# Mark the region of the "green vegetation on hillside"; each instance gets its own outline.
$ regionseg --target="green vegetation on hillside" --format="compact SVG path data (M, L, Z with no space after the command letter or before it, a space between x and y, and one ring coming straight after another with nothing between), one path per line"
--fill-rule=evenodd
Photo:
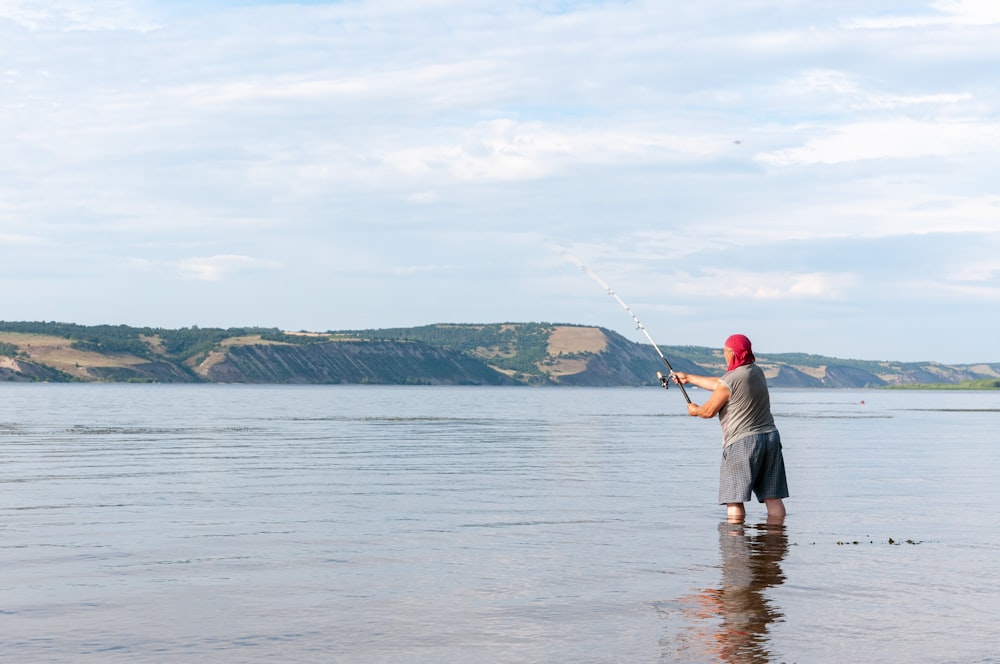
M980 380L971 380L954 383L917 384L897 385L889 386L884 389L907 390L1000 390L1000 380L992 379L982 379Z
M858 369L874 374L885 373L895 373L904 371L921 369L932 363L926 362L897 362L834 358L815 354L797 353L789 353L767 354L755 353L759 361L804 367L817 368L833 365Z
M721 348L714 348L695 346L661 346L661 351L670 359L676 357L683 358L702 366L707 367L724 366L724 361Z
M180 361L205 353L224 340L232 337L257 336L266 341L294 344L305 344L326 341L326 337L287 334L276 328L201 328L196 326L177 329L149 328L139 328L122 325L104 325L88 326L69 323L51 322L14 322L0 321L0 331L58 336L72 341L71 347L78 350L109 354L129 354L146 359L154 359L156 355L147 339L159 339L167 356Z

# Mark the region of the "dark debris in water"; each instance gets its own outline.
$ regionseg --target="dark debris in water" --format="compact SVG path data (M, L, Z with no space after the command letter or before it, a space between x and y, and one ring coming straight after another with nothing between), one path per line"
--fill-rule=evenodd
M911 539L907 539L902 542L891 537L887 539L887 544L894 546L898 546L904 543L911 545L921 544L922 542ZM851 541L838 541L837 546L858 545L864 543L858 540ZM869 540L868 544L876 544L875 540Z

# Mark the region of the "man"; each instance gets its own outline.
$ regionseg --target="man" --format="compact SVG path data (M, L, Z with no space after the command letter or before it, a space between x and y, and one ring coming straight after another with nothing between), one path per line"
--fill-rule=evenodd
M723 433L723 458L720 471L719 503L727 505L727 516L730 521L742 521L745 516L744 503L751 499L751 491L765 504L769 518L780 519L786 515L782 499L789 497L780 438L770 410L769 393L763 372L755 363L750 341L745 335L735 334L726 339L723 353L727 363L727 372L720 378L701 376L672 371L671 376L677 384L691 384L712 392L707 401L701 405L690 403L687 408L690 415L705 418L719 417Z

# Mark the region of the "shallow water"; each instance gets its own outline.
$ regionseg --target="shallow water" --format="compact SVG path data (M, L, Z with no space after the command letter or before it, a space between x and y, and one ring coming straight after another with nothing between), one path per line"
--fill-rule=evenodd
M1000 608L1000 538L996 528L1000 393L774 390L772 399L789 469L789 516L781 526L766 524L761 506L752 503L743 526L725 524L715 496L721 441L718 423L686 417L679 392L648 389L83 385L0 385L0 485L0 661L135 661L542 662L999 662L1000 640L993 635Z

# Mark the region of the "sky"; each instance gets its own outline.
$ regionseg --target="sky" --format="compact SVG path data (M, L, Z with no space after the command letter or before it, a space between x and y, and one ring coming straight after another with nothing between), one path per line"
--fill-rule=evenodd
M578 266L589 267L626 302L658 345L718 346L735 331L750 336L758 353L802 352L858 359L961 363L1000 362L1000 85L1000 4L992 0L903 1L441 0L250 1L244 0L0 0L0 320L165 327L264 327L316 331L463 323L539 322L599 325L644 342L630 315Z

